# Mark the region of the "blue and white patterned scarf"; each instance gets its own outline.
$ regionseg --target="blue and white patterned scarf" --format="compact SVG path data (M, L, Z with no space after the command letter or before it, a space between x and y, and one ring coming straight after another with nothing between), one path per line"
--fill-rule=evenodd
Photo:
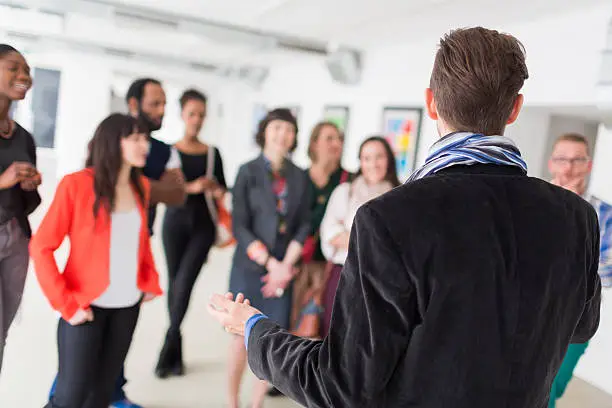
M408 182L423 178L446 168L458 165L491 164L520 167L526 175L527 166L519 150L511 139L503 136L485 136L468 132L457 132L444 137L434 144L430 150L429 155L424 165L418 169L409 177Z

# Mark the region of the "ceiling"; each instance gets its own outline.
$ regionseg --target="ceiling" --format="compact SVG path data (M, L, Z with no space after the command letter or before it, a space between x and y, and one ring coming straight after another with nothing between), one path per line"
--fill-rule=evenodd
M95 46L123 55L137 55L142 59L163 61L171 60L191 66L197 65L216 71L239 71L247 69L257 82L267 74L256 71L292 60L315 58L319 60L338 45L361 50L420 41L460 26L479 25L498 27L521 21L534 20L544 15L565 12L598 4L609 4L609 0L328 0L0 0L0 5L10 5L14 12L42 12L45 16L28 19L20 15L0 22L0 28L38 37L47 41L70 41L80 47Z
M163 12L186 13L193 17L269 32L274 32L329 42L336 42L361 47L380 45L381 41L418 41L424 34L438 35L458 26L473 25L495 26L518 21L532 20L547 14L551 14L583 8L597 4L609 4L609 0L422 0L191 0L121 0L122 4L153 8ZM114 0L87 0L94 2L114 2Z

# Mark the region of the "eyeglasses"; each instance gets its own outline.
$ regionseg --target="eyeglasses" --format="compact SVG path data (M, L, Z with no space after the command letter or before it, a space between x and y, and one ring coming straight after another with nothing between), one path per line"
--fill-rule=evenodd
M563 165L580 165L580 166L584 165L589 161L588 157L573 158L557 157L553 157L552 159L553 163Z

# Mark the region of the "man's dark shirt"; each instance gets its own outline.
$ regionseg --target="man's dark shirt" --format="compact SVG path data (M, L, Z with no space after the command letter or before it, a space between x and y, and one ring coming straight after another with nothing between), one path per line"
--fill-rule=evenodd
M270 381L284 393L307 407L546 408L552 382L570 342L583 343L593 336L598 326L601 288L598 273L599 244L598 221L593 208L579 196L541 180L528 177L512 167L486 165L452 167L425 178L400 187L360 208L351 233L349 253L337 292L329 336L322 343L293 337L265 318L257 323L250 332L248 354L250 366L257 376Z
M150 138L150 150L142 173L148 178L156 181L160 180L166 170L167 164L171 156L172 147L165 143L154 138ZM153 227L156 216L157 202L149 206L148 221L149 234L153 236Z

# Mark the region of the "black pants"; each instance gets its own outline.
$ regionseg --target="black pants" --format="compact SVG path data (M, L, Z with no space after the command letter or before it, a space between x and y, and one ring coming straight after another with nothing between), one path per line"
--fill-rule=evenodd
M171 337L180 335L180 327L187 311L193 288L215 239L216 233L215 227L207 213L203 213L206 209L196 210L201 212L196 212L192 206L177 208L169 208L165 214L162 232L162 239L167 263L168 275L168 285L167 296L170 325L168 333Z
M92 306L94 318L92 322L88 322L77 326L72 326L62 318L59 322L58 333L59 370L56 390L46 408L108 408L116 381L121 371L123 363L129 349L140 311L140 303L132 307L116 309L105 309Z

